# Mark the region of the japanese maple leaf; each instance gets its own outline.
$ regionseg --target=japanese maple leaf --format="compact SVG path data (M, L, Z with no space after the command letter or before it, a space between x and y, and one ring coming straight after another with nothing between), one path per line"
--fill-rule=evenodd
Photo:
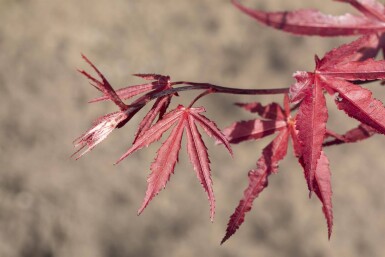
M91 102L97 102L106 100L110 100L119 107L120 111L108 114L101 117L94 121L94 126L74 141L75 146L80 149L72 155L75 155L85 148L87 149L77 156L77 159L92 149L109 135L115 128L119 128L123 126L150 100L152 95L172 87L169 76L154 74L133 74L146 80L152 80L152 83L131 86L115 91L105 77L87 57L82 55L83 59L93 68L99 77L99 80L83 70L78 71L90 80L90 84L103 93L103 96L90 101ZM157 116L161 119L166 111L171 101L172 96L178 93L170 95L161 96L157 98L153 106L143 119L138 128L134 142L140 136L152 125ZM128 99L142 93L150 91L129 105L124 104L122 99Z
M328 146L347 143L352 143L367 139L376 134L376 130L369 126L361 123L360 125L346 132L345 134L341 135L336 135L334 132L331 136L330 134L329 137L333 137L335 139L327 141L323 143L323 146Z
M296 122L296 126L299 140L303 146L303 151L302 155L305 169L305 173L308 183L309 190L313 191L313 182L318 161L321 155L322 147L326 133L326 123L328 116L324 94L324 89L330 94L335 96L335 101L339 109L343 110L350 116L371 127L380 133L385 134L385 109L382 103L372 97L372 93L368 90L358 85L351 83L351 81L367 81L381 79L385 79L385 61L376 61L372 59L367 59L364 61L356 61L355 58L357 51L370 40L371 35L366 35L353 42L342 46L329 52L320 60L316 55L316 67L314 72L296 72L294 76L297 82L290 87L291 102L301 102L299 108Z
M361 13L356 15L350 14L346 14L339 16L335 16L324 14L317 10L311 9L302 9L293 11L275 12L265 12L261 10L251 9L240 4L238 0L232 0L232 3L240 10L263 24L288 32L300 35L337 36L341 36L384 33L385 31L385 9L384 5L374 0L337 0L335 1L349 3Z
M256 112L263 118L245 122L237 122L224 130L225 135L227 136L230 142L237 143L247 140L256 139L278 132L278 135L262 150L262 156L258 159L256 168L248 172L249 184L244 193L243 197L236 208L228 223L226 233L221 243L224 243L228 238L232 236L244 221L246 213L250 211L254 200L268 186L268 177L273 173L277 173L279 163L286 155L290 136L293 141L294 151L303 167L302 150L302 146L298 138L295 126L295 120L290 115L289 99L285 95L283 110L276 102L263 107L260 103L243 104L236 104L252 112ZM315 170L315 176L313 187L323 206L323 211L327 221L329 238L331 234L333 221L331 195L330 174L327 157L322 152L320 159ZM244 136L248 133L253 136ZM264 130L270 131L264 134Z
M373 35L360 50L356 55L356 60L363 60L369 58L375 57L379 51L385 47L385 6L374 0L336 0L334 1L349 3L361 13L356 15L350 14L335 16L324 14L317 10L313 9L302 9L293 11L273 12L265 12L261 10L251 9L240 4L238 0L232 0L233 4L239 9L259 22L268 26L284 31L298 35L336 36L345 36L371 34Z
M133 105L134 106L129 106L123 103L121 99L117 94L108 81L103 75L92 63L86 56L82 55L83 59L93 68L100 78L99 80L93 77L89 74L83 70L79 70L82 74L86 76L91 81L92 85L104 94L106 98L112 101L121 110L100 117L93 122L93 127L73 141L75 147L80 147L72 156L77 155L76 159L78 159L91 150L97 145L105 139L114 129L119 128L123 126L138 112L141 107ZM85 150L82 152L80 151Z
M119 162L134 152L160 139L165 132L172 128L169 136L163 143L157 152L157 156L151 166L151 173L148 179L148 186L143 203L138 212L140 214L148 204L159 192L165 186L174 170L176 164L178 160L178 155L184 130L187 135L187 148L189 157L197 176L208 196L210 204L210 218L213 220L215 209L215 203L211 177L210 163L206 147L199 132L196 124L199 124L209 136L223 143L232 155L231 149L226 138L213 122L201 114L206 110L202 107L196 108L187 108L179 105L176 109L166 114L152 126L138 136L132 146L118 161Z
M129 86L116 90L117 95L121 98L125 100L146 92L151 91L154 93L167 89L171 88L170 76L168 76L157 74L135 74L133 75L142 78L146 80L153 80L152 82L143 84ZM110 99L105 93L104 96L96 98L89 102L97 102L102 101Z
M154 80L150 83L142 84L138 85L134 85L126 87L116 90L116 95L122 99L128 99L143 93L148 92L146 96L150 96L159 92L167 90L172 88L172 84L170 81L170 77L158 74L135 74L133 75L142 78L146 80ZM172 95L167 95L158 98L150 110L145 116L139 125L136 134L134 141L148 129L153 123L157 115L160 120L164 114L167 110L171 101ZM103 96L92 100L89 102L97 102L107 100L110 98L106 94ZM173 94L177 96L177 93Z

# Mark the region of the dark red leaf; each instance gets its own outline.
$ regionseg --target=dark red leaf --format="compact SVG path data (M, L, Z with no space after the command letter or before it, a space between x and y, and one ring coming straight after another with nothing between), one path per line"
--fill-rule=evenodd
M276 120L284 120L285 116L284 112L279 104L275 103L267 104L269 105L264 106L258 102L254 102L256 103L236 103L237 106L244 108L244 109L253 113L258 113L261 117L265 119Z
M163 81L167 81L171 78L168 76L157 74L132 74L135 76L142 78L146 80L152 80Z
M236 231L244 221L246 212L250 212L254 199L268 186L268 177L271 173L275 173L277 170L279 161L283 159L287 152L289 130L286 129L281 131L278 135L269 145L265 147L257 163L257 167L255 170L251 170L248 174L249 178L249 184L247 188L244 192L244 195L234 212L231 216L227 226L226 234L220 243L222 244L236 232Z
M223 130L224 134L230 143L236 144L248 140L254 140L262 138L269 135L273 134L278 131L284 129L287 125L286 121L280 120L277 121L273 120L261 120L258 119L254 120L236 122L231 125Z
M343 135L341 135L330 141L324 142L323 146L329 146L339 144L348 143L352 143L366 139L376 134L376 130L369 126L364 124L360 124L359 126L350 130Z

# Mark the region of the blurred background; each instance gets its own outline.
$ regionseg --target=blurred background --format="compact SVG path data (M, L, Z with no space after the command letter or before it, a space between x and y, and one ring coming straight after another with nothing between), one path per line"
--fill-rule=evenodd
M63 1L33 0L0 0L0 257L41 257L206 256L384 256L385 221L383 137L376 136L362 143L325 149L331 163L334 212L334 226L331 241L327 240L327 228L318 198L309 199L301 168L290 151L280 166L280 174L271 176L268 187L256 201L240 230L225 245L219 246L229 218L247 186L247 171L254 167L262 149L272 138L233 146L234 158L230 158L222 146L215 146L211 138L204 137L210 153L217 210L214 224L210 222L207 196L195 176L183 145L179 162L168 186L151 203L141 216L136 215L144 196L150 164L160 143L140 151L116 166L112 165L130 145L137 126L146 111L141 112L124 128L116 131L89 154L77 161L69 157L74 151L72 141L89 128L93 119L117 109L112 103L86 104L99 93L75 69L91 70L81 58L80 53L87 55L105 75L115 88L141 83L132 73L159 73L169 75L175 80L206 82L238 88L272 88L289 86L293 81L291 74L298 70L313 70L314 54L321 56L329 50L354 38L297 37L261 26L232 6L228 0L167 0ZM237 120L254 118L254 116L234 107L233 102L260 101L265 104L272 101L281 101L281 96L243 97L239 96L211 95L197 102L206 107L208 116L222 128ZM244 0L246 6L268 10L288 10L313 7L332 14L354 12L349 5L329 1L303 0ZM357 124L337 110L329 98L328 105L331 113L328 126L341 133ZM188 92L175 99L173 104L188 103L199 92ZM385 100L382 87L371 85L377 98Z

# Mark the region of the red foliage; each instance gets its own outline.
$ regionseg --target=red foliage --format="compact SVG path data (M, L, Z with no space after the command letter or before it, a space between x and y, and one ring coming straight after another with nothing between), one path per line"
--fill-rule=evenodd
M385 79L385 61L373 59L385 45L385 6L373 0L337 0L349 3L361 13L357 15L329 16L315 10L306 9L288 12L268 12L250 9L233 0L235 6L261 23L284 31L300 35L336 36L361 35L358 39L329 51L322 59L315 57L315 67L313 71L296 71L293 76L297 81L288 88L276 89L245 89L229 88L206 83L182 81L172 82L169 76L154 74L134 74L139 77L153 82L126 87L115 91L99 70L85 57L86 61L96 72L101 79L96 79L84 71L80 71L104 95L91 101L96 102L110 99L120 110L103 116L94 122L94 126L73 143L81 148L74 154L87 147L77 158L89 151L103 140L116 128L122 127L151 100L156 101L139 125L133 144L117 162L119 162L134 152L159 140L165 132L171 130L170 134L158 150L148 178L148 185L144 201L138 212L141 213L148 204L168 182L177 162L183 134L187 134L187 149L189 157L198 178L208 196L210 207L210 217L213 221L215 204L208 153L197 126L197 124L211 137L224 146L232 153L229 143L237 144L249 140L256 140L274 134L278 134L263 150L254 169L248 172L249 185L229 221L222 243L235 233L244 221L246 213L250 211L254 200L268 185L268 179L271 174L277 173L279 163L286 155L291 137L295 156L303 170L310 196L313 191L321 202L330 238L333 224L331 176L328 159L323 149L326 146L356 142L369 138L377 133L385 135L385 107L380 101L372 97L371 91L365 88L361 84ZM283 104L273 103L264 106L259 103L237 103L236 105L252 113L256 113L259 117L251 120L235 122L221 132L213 121L202 115L204 107L192 107L197 100L212 93L243 94L249 95L268 94L284 94ZM361 123L341 136L327 128L328 112L326 105L325 94L332 95L338 108ZM189 90L204 90L186 107L179 105L174 109L166 113L174 96ZM129 104L125 104L122 100L129 99L140 96Z

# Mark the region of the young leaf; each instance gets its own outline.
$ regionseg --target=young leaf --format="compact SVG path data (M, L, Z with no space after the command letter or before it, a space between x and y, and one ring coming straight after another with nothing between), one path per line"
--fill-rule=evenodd
M101 81L98 80L94 78L86 72L83 70L79 70L79 72L86 76L89 79L93 82L92 85L100 91L103 92L106 97L107 98L114 102L120 109L122 111L127 110L128 106L124 104L120 98L107 80L104 76L94 65L86 56L82 54L82 58L92 67L99 76L101 80Z
M158 114L159 118L159 121L163 116L169 105L171 101L171 96L165 96L157 99L150 111L148 112L139 125L138 129L135 136L134 143L137 139L137 138L141 136L145 131L149 129Z
M126 87L116 90L117 95L122 99L128 99L145 92L158 88L160 86L156 83L146 83L148 84L143 84L130 86ZM110 98L109 97L105 95L91 100L88 102L91 103L108 100Z
M152 82L144 84L136 85L134 85L126 87L116 90L117 95L122 99L128 99L133 97L137 95L148 91L153 90L153 92L157 92L171 87L170 81L170 77L168 76L161 75L157 74L135 74L133 75L142 78L146 80L156 80ZM93 99L89 101L91 103L107 100L110 98L106 95L104 95L104 96Z

